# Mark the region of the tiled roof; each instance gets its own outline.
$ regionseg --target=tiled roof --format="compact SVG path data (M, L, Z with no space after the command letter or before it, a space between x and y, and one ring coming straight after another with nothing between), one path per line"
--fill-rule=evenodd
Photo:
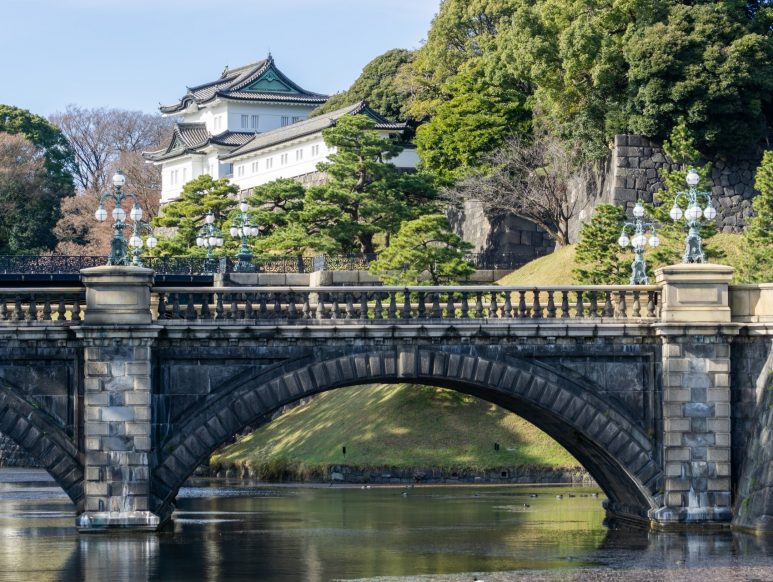
M254 132L236 132L226 131L213 136L209 134L204 123L177 123L174 128L173 135L167 147L163 149L151 152L143 152L143 157L150 161L162 161L193 153L200 153L201 149L209 144L235 148L246 143L255 136Z
M391 122L370 108L364 100L355 104L274 130L260 134L256 134L242 146L227 154L220 157L224 160L231 159L249 153L286 142L294 139L319 132L335 125L337 120L344 115L365 114L376 122L375 129L401 131L407 128L407 124Z
M191 87L178 103L159 107L162 113L176 113L182 111L192 102L199 104L204 104L216 98L256 101L264 102L269 101L292 102L312 104L322 104L327 100L328 96L308 91L300 87L287 77L276 67L273 59L270 55L267 59L234 69L226 69L217 80ZM260 83L262 78L268 78L268 83L275 82L285 89L273 91L269 90L249 89L250 85Z

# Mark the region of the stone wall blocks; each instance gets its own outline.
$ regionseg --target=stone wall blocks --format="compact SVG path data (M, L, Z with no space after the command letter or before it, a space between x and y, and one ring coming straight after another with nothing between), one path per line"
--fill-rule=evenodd
M89 376L101 376L105 377L109 375L108 362L93 361L89 361L86 365L86 374Z

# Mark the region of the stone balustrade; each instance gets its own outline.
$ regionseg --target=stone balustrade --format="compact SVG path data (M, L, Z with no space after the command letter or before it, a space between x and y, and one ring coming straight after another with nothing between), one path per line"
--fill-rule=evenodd
M240 287L190 288L158 287L152 289L157 307L154 314L158 324L176 320L199 321L209 320L266 323L320 320L352 320L374 322L386 322L433 319L448 320L490 319L517 320L552 319L627 319L641 321L658 319L660 290L659 286L559 286L542 288L506 286L427 286L405 287L373 286L304 288L298 287Z

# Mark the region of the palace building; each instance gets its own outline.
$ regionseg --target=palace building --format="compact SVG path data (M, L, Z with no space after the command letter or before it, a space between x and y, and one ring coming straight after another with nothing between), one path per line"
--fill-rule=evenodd
M328 96L304 90L280 71L270 53L264 60L234 69L226 68L217 80L188 88L186 93L176 104L159 107L163 115L179 117L169 144L160 150L143 154L147 161L162 168L162 204L178 197L185 183L203 174L208 174L214 178L228 178L243 190L280 178L305 179L316 174L316 164L326 160L330 152L322 137L322 130L333 126L342 115L363 113L374 120L376 129L385 136L405 134L406 124L390 122L362 102L309 119L310 112L327 101ZM414 148L408 147L396 158L389 161L402 168L415 168L418 160Z

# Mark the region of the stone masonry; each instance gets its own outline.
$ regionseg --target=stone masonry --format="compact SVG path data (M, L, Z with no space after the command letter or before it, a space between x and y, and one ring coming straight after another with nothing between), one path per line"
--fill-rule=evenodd
M149 322L149 301L141 308L152 281L152 272L142 269L135 272L118 269L88 269L85 279L100 289L100 293L87 294L88 310L93 308L91 320L88 315L79 333L84 345L84 363L85 491L86 495L85 510L78 518L78 529L89 531L105 527L156 530L160 523L159 517L150 511L150 477L149 456L152 448L151 435L151 347L159 331L157 327L142 325ZM103 324L103 318L108 318L111 306L120 311L124 324L132 324L132 317L139 325L115 329ZM127 312L127 306L137 308L135 313Z
M732 268L715 265L696 264L665 267L657 271L658 281L666 284L663 300L662 319L658 332L663 342L662 372L663 376L663 441L665 473L664 505L652 514L660 524L699 522L729 522L731 518L731 441L730 342L738 328L731 324L727 286L732 276ZM716 283L713 289L705 285L707 279Z

